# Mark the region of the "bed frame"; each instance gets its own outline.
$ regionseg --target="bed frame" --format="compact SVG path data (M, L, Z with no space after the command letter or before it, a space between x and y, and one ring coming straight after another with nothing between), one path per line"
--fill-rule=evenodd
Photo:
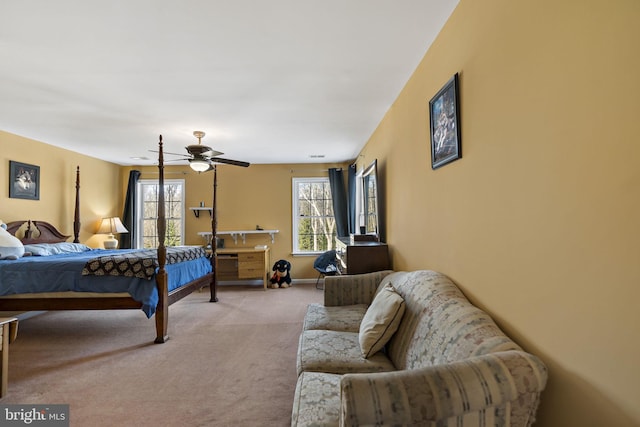
M211 261L213 272L199 278L170 292L168 291L167 274L165 269L166 261L166 248L164 244L166 229L166 219L164 205L164 166L162 137L160 135L158 164L159 172L159 195L157 229L160 243L157 250L159 269L156 275L156 284L158 291L159 299L155 314L156 336L154 343L164 343L169 339L168 330L168 307L195 291L208 285L210 289L210 302L217 302L217 283L215 271L215 248ZM99 310L140 309L143 305L129 296L108 296L66 297L0 298L0 311L40 311L63 310ZM14 235L27 223L27 227L21 240L24 244L65 242L70 236L62 234L52 225L44 221L23 220L7 223L7 231ZM80 227L79 212L79 189L80 177L78 166L76 176L76 207L74 217L74 242L79 242L78 236ZM212 220L212 229L215 237L215 216ZM36 228L40 234L34 238Z

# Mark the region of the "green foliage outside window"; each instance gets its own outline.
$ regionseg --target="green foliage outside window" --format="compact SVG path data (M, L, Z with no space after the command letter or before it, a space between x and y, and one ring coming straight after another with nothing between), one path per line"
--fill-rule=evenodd
M317 178L313 179L294 179L297 207L295 220L297 239L297 252L322 252L333 248L336 230L331 193L328 178Z
M166 229L165 238L165 246L178 246L183 244L183 239L181 233L183 228L182 224L183 220L182 216L183 208L183 184L164 184ZM156 248L158 244L157 215L158 197L158 184L143 184L142 189L142 209L143 219L142 236L143 248Z

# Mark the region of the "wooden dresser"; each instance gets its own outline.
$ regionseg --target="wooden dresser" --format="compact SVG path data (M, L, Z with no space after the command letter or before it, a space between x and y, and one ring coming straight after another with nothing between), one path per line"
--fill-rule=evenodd
M338 268L341 274L358 274L386 270L391 268L388 250L388 245L384 243L369 241L361 241L351 242L349 238L336 238L336 253L338 260Z
M217 279L220 281L235 280L258 279L262 279L265 291L267 288L268 279L271 267L270 262L270 249L237 248L239 249L217 249Z

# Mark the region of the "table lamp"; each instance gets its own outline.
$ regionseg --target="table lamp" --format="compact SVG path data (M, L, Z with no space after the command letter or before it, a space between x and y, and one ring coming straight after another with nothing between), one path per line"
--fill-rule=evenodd
M100 226L97 232L99 234L108 234L107 238L103 243L105 249L117 249L118 245L118 240L114 236L114 234L124 233L128 233L128 230L124 226L121 221L119 217L111 217L109 218L103 218L101 222Z

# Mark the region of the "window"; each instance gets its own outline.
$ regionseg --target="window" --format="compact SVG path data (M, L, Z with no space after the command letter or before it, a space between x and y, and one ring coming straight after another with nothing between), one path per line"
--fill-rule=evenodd
M157 180L139 180L137 186L136 199L137 213L137 225L136 248L156 248L158 244L157 215L159 185ZM184 180L165 180L164 185L166 227L165 246L174 246L183 245L184 225Z
M330 186L328 178L293 178L293 252L302 254L306 253L311 254L320 253L333 248L336 232L336 226L333 208Z

